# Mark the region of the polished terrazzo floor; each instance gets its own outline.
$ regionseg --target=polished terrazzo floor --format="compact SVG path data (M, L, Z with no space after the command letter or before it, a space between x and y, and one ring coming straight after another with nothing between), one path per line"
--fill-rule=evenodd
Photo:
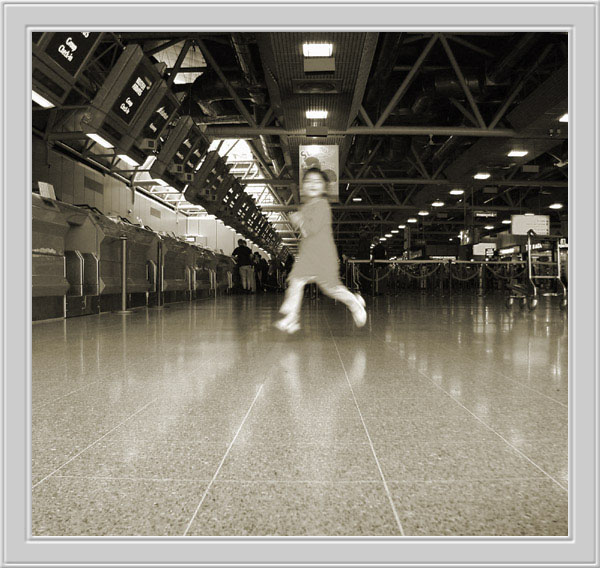
M105 314L32 325L32 535L151 535L174 536L250 535L414 536L433 535L568 535L568 431L567 318L550 299L543 299L537 311L505 310L500 297L455 296L442 298L410 294L405 296L367 298L369 319L365 328L355 329L349 312L327 299L304 301L302 331L290 337L273 328L281 295L232 296L137 311L128 316Z

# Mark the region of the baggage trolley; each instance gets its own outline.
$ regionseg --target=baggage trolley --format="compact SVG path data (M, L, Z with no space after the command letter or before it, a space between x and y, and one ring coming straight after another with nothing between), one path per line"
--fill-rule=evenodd
M566 249L568 245L561 243L562 237L554 236L538 236L533 230L529 230L527 234L527 281L523 284L509 284L509 291L506 301L507 307L511 307L515 299L519 300L521 308L528 307L530 311L536 309L540 295L547 296L555 296L560 298L560 309L566 309L568 302L567 289L561 277L561 250ZM555 280L557 292L544 292L540 294L536 280ZM537 260L542 256L546 256L550 250L552 257L551 262L541 262ZM551 274L539 274L536 269L549 266Z

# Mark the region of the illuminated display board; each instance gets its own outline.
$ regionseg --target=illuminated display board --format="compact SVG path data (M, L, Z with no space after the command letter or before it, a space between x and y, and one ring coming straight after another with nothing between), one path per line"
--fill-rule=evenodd
M86 61L88 56L95 48L97 41L100 37L102 33L94 32L60 32L53 33L44 49L45 53L71 76L75 78Z
M149 74L146 64L145 66L143 62L138 65L130 79L117 98L112 107L112 111L122 120L129 125L149 93L155 80Z
M122 152L128 152L132 146L139 138L144 128L148 125L168 91L168 87L153 64L143 53L139 45L129 45L124 50L91 104L81 123L81 127L86 134L96 133L110 142ZM142 152L138 149L135 154Z
M92 32L71 32L32 33L33 42L32 47L32 89L58 106L63 103L87 63L94 53L104 33Z
M169 92L167 92L159 103L157 107L152 113L142 130L141 137L148 139L157 139L163 132L167 125L173 117L179 106L179 103L175 97Z

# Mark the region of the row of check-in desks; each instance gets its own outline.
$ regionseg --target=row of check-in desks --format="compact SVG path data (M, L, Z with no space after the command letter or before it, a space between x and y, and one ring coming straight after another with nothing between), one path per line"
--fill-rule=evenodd
M158 233L123 220L110 218L93 208L72 205L42 197L34 193L32 199L32 316L34 320L90 314L121 309L124 298L128 308L147 305L151 306L225 292L232 288L234 264L232 258L174 237ZM126 277L125 295L123 291L123 268L124 264ZM125 264L122 256L125 249Z

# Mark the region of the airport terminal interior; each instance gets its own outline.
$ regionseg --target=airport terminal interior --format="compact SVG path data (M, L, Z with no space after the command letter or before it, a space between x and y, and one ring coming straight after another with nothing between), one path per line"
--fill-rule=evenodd
M568 34L560 32L66 32L34 32L32 40L32 241L31 536L147 536L525 537L569 536L568 217ZM296 319L282 326L292 297L302 302ZM324 284L318 268L327 262L333 276Z

